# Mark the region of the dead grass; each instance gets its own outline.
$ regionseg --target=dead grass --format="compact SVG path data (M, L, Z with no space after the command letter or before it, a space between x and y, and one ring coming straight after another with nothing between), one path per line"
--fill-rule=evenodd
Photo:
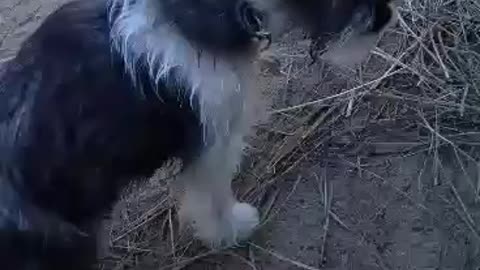
M368 174L389 185L387 180L362 166L361 159L366 153L405 158L421 153L426 155L424 170L419 174L417 189L428 193L433 186L447 185L452 197L440 197L452 207L471 232L476 242L480 242L478 226L470 208L472 199L477 203L480 199L480 3L476 0L404 0L400 7L401 16L398 26L387 33L367 61L355 70L339 70L322 62L310 67L308 60L308 43L295 41L296 49L292 49L292 40L297 40L296 32L275 50L281 59L280 77L275 77L275 83L264 87L273 100L270 122L258 126L257 136L252 139L248 154L251 159L239 175L236 188L240 197L257 205L262 209L263 226L272 221L285 202L279 202L277 185L289 174L295 174L298 167L312 159L319 161L324 168L328 162L343 162L361 174ZM225 256L235 257L252 269L257 269L253 249L302 269L319 269L288 258L255 242L247 243L245 247L227 251L211 251L192 240L188 231L180 232L176 220L174 203L168 195L167 184L160 179L172 178L165 170L141 187L133 187L127 192L115 211L108 228L110 250L104 259L103 269L117 269L134 268L140 265L155 265L157 269L183 269L197 262L209 259L216 260ZM321 257L325 256L326 243L332 222L349 231L353 230L331 208L334 191L324 176L318 176L319 195L322 199L325 216ZM446 167L454 167L464 173L463 184L448 178L444 172ZM299 92L300 81L314 77L313 89ZM428 213L428 207L416 201L403 191L393 187L400 194ZM422 176L428 172L434 176L428 182ZM287 200L295 191L297 182L288 193ZM458 189L465 184L469 187L467 192ZM6 37L0 37L1 44ZM9 59L0 59L0 63Z
M254 158L239 177L238 192L243 199L255 203L263 209L263 221L268 224L282 205L277 202L278 191L273 188L284 175L294 172L297 167L314 155L326 161L333 156L350 157L363 154L362 149L351 149L354 144L341 139L346 135L366 137L373 144L381 144L370 131L395 121L396 130L407 133L403 140L390 139L386 144L394 148L387 155L404 157L426 152L432 166L424 169L433 171L432 183L419 183L417 187L421 190L447 181L456 201L451 203L479 241L477 225L471 216L467 205L455 187L456 183L441 176L444 166L457 166L463 171L473 197L479 200L480 184L479 166L480 125L480 4L475 0L408 0L401 4L399 25L387 34L363 66L356 70L344 71L348 74L341 83L332 83L329 79L337 70L322 62L315 68L322 83L318 88L296 99L301 101L293 105L289 95L275 93L271 121L258 127L257 138L253 140L248 154ZM197 261L222 255L222 251L209 251L190 239L187 233L180 234L175 222L174 204L166 194L166 187L159 181L152 180L141 190L150 192L128 194L122 203L120 213L111 227L111 245L113 257L109 258L114 270L134 266L145 257L154 258L160 269L182 269ZM309 53L306 45L303 50L289 51L289 46L280 45L277 51L282 61L281 72L284 78L275 87L288 88L295 85L294 81L307 77L310 68L304 58ZM251 249L256 249L302 269L318 269L293 260L255 243L248 243L248 254L230 250L230 255L239 257L252 269L256 269ZM326 241L330 222L334 221L344 228L349 229L330 207L333 191L325 179L318 181L325 208L324 241ZM344 125L347 120L359 116L365 120L359 125ZM361 173L369 173L356 163L347 161ZM472 165L477 168L473 174L469 169ZM419 208L428 209L420 203ZM330 89L341 89L334 92Z
M450 202L479 241L477 227L461 194L457 191L455 182L441 176L444 166L455 166L463 171L472 196L479 200L480 186L479 163L480 127L480 4L475 0L408 0L401 5L399 25L387 34L363 66L355 70L348 70L342 81L328 79L339 70L322 63L314 68L322 84L308 94L296 93L298 102L293 104L288 93L275 94L270 122L258 127L257 138L253 140L248 154L254 158L239 177L238 192L243 199L255 203L263 209L264 224L270 222L282 205L277 202L278 191L273 188L284 175L294 172L297 167L314 155L328 161L333 156L345 158L363 154L363 148L352 149L353 143L341 139L348 134L351 138L362 137L372 144L386 144L394 148L386 155L404 157L425 152L431 159L424 162L432 165L424 168L433 172L432 183L418 183L419 190L447 182L451 189L455 202ZM146 255L157 257L161 269L181 269L199 260L218 255L223 252L209 251L195 243L185 234L180 234L175 226L173 204L164 193L164 185L152 181L154 193L143 196L134 195L124 200L126 214L112 226L112 246L118 256L113 259L116 269L134 265ZM304 50L289 51L289 46L280 45L277 51L282 61L281 73L283 78L275 87L286 89L295 87L294 82L306 77L311 69L305 58L308 54L308 46L304 45ZM333 192L324 178L319 183L326 214L324 233L326 242L330 222L334 221L342 227L349 229L330 207ZM406 134L402 139L390 139L386 142L379 142L371 131L393 122L398 132ZM249 249L256 249L302 269L318 269L293 260L255 243L248 243ZM256 269L252 253L243 254L232 251L235 256L239 256L251 269ZM345 125L346 121L356 117L364 118L360 125ZM152 242L164 240L167 247L160 249L152 249ZM369 173L357 163L348 161L360 173ZM145 207L137 206L150 199L156 202ZM419 204L420 209L428 210L426 206ZM470 169L473 165L476 169L473 174ZM138 205L129 209L129 204ZM401 195L409 196L398 190Z

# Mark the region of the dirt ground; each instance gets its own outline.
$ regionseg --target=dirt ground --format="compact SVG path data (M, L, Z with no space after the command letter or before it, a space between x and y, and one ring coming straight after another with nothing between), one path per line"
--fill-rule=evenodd
M371 83L387 71L393 62L373 55L361 69L349 70L336 68L322 62L309 65L305 50L308 43L301 34L294 31L285 36L273 49L280 61L277 65L268 66L260 80L261 88L272 102L272 118L266 123L258 126L251 142L242 171L235 183L239 196L261 207L265 223L251 240L242 247L219 252L212 252L191 241L187 234L179 235L175 225L175 213L172 209L165 184L157 178L147 181L146 186L134 187L119 204L107 226L109 248L101 269L264 269L269 270L298 269L353 269L357 270L414 269L480 269L479 237L477 224L480 220L480 210L477 198L466 178L478 179L477 164L466 163L460 167L455 165L455 153L447 150L431 152L430 135L425 135L409 116L414 106L401 101L394 102L363 92L361 97L353 90L339 99L299 109L277 110L310 101L322 99L349 90L367 83L367 89L413 89L419 79L405 75L397 77L394 85L383 83ZM4 0L0 6L0 60L13 56L19 44L41 21L52 9L65 0ZM398 42L393 34L384 38L379 46L385 52L394 52ZM436 160L442 159L440 174Z

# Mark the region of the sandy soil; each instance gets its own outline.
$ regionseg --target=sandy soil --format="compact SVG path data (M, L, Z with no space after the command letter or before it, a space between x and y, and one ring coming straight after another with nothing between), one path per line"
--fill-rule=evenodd
M165 197L165 187L153 179L147 184L157 187L154 193L149 188L137 190L120 203L114 215L114 223L109 225L111 251L103 269L276 269L353 269L357 270L412 269L480 269L477 228L470 228L464 220L470 218L475 222L479 221L480 214L477 202L470 196L461 171L449 167L448 162L437 186L432 184L431 161L425 151L415 151L416 141L410 139L412 130L404 130L404 120L391 117L402 114L402 104L386 108L383 100L367 98L350 113L345 113L348 107L330 105L312 109L306 113L274 115L269 123L259 127L241 174L236 182L240 194L261 207L264 212L271 208L267 224L263 226L247 247L211 254L201 248L185 248L184 253L166 257L165 252L171 254L171 240L162 229L173 213L169 211L145 217L159 206ZM368 81L388 65L384 61L372 58L361 74L335 69L323 63L307 66L302 56L306 42L296 33L290 33L274 48L281 62L262 77L260 84L271 99L273 108L282 108L327 96ZM64 0L3 0L0 9L0 59L12 56L25 36L32 32L45 16ZM291 151L287 146L298 141L298 126L306 125L311 112L327 116L315 129L314 135L319 137ZM122 222L140 219L147 220L134 228L119 240ZM284 142L282 147L272 154L272 142ZM381 45L387 49L397 41L387 39ZM469 211L467 216L458 200L459 195ZM276 125L281 117L289 119L285 125ZM372 121L372 111L378 112L377 118L383 121ZM272 173L273 169L284 170L290 168L286 173ZM260 185L258 181L263 181L261 187L249 192L250 187ZM174 262L185 262L179 266L169 267ZM310 151L298 151L303 147L311 147ZM272 155L283 157L276 162ZM338 109L328 114L330 108Z

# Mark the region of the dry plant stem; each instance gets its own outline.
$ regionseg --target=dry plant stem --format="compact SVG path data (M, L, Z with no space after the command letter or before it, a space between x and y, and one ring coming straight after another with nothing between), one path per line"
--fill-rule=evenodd
M180 252L178 257L182 258L186 256L185 255L188 250L192 245L194 240L193 239L191 240L182 248L181 253Z
M323 143L331 139L334 136L328 136L321 140L312 147L309 151L305 153L301 156L298 159L285 169L283 170L274 177L270 179L264 184L269 185L270 185L274 183L281 177L292 171L295 168L311 154L315 152Z
M474 236L477 243L480 243L480 236L477 231L473 226L468 220L466 216L456 207L453 204L453 203L443 196L439 195L437 196L450 206L449 207L453 209L458 216L467 226L470 230Z
M326 176L326 172L325 170L323 182L324 183L323 188L324 209L325 211L325 220L323 228L324 232L323 237L323 241L322 241L320 257L323 265L324 264L326 263L326 258L325 254L327 237L328 236L328 232L330 225L330 214L329 214L331 207L333 199L333 187L329 184L327 179Z
M435 137L432 133L433 138L433 142L432 144L434 155L433 161L434 163L434 185L437 186L439 185L439 165L440 161L438 152L440 141L436 135ZM437 110L435 107L435 129L437 133L439 133L438 122L438 117Z
M167 200L169 198L166 198L145 213L139 218L130 224L136 224L134 225L129 225L130 229L129 229L120 235L116 237L112 240L112 244L113 244L122 239L131 233L137 230L152 220L159 216L163 213L169 209L167 208L162 208Z
M392 72L385 74L381 77L368 82L345 91L340 93L323 98L316 100L293 106L281 109L271 111L271 114L274 114L287 112L301 109L310 106L320 104L324 102L349 95L359 90L364 88L382 81L389 77L399 73L399 70L397 70ZM369 91L363 91L356 94L355 96L361 96Z
M250 245L256 249L266 253L272 256L281 261L286 262L301 269L310 270L320 270L320 268L316 268L294 260L288 258L274 251L266 249L251 242L249 242L249 246Z
M459 148L451 141L443 136L433 128L431 126L425 118L419 113L420 116L424 123L424 126L437 137L448 144L453 148L455 154L460 166L462 166L463 170L466 174L466 175L469 180L468 182L474 191L476 190L476 186L473 182L473 181L468 174L463 167L463 163L458 153L462 154L465 157L476 164L476 160L467 153ZM478 196L478 193L473 195Z
M468 222L472 228L477 228L477 224L476 223L472 217L469 211L464 202L459 194L457 190L451 181L450 180L449 184L452 191L457 201L460 205L466 217ZM475 229L474 231L475 231L477 235L478 237L478 233Z
M351 133L351 130L344 130L338 133L326 135L318 139L315 143L309 150L305 152L297 159L287 167L281 170L277 170L268 180L261 182L255 189L255 187L247 191L244 196L248 198L248 194L253 193L257 190L264 190L268 186L275 184L279 179L287 174L293 170L310 155L316 151L317 151L319 147L323 145L334 137L336 136L340 136ZM263 179L267 177L268 174L265 170L264 173L258 177L259 179Z
M273 159L272 163L268 167L272 168L291 153L305 140L313 134L313 132L318 131L319 126L323 124L324 122L341 106L337 104L332 106L326 113L319 115L320 109L316 110L310 114L306 122L310 122L315 121L311 126L304 127L300 127L295 133L297 135L291 136L286 138L282 146L278 152L279 152Z
M327 119L333 115L334 112L338 110L341 105L337 104L331 107L326 113L321 115L322 116L315 117L317 118L316 120L314 118L310 118L309 121L310 123L313 119L315 122L301 135L301 139L304 140L310 137L314 132L318 131L320 126L325 123L326 119ZM335 122L339 117L338 115L332 122ZM318 114L315 110L314 115Z
M429 159L424 159L423 165L417 177L417 189L420 193L423 189L422 178L425 172L426 167L428 160Z
M189 265L199 260L215 254L218 254L218 251L212 251L214 250L207 252L206 252L190 258L185 259L175 263L160 267L159 270L163 270L172 269L179 270L183 269Z
M272 219L278 215L278 214L285 206L289 201L291 197L295 192L298 186L302 179L301 176L298 176L292 188L288 194L287 195L283 202L277 209L277 210L270 215L265 217L265 218L259 225L259 227L262 227L272 220Z
M434 57L438 62L440 66L441 66L444 73L444 75L446 79L450 79L451 78L449 70L446 66L443 61L436 43L434 40L434 35L432 30L433 26L429 31L430 35L431 43L433 46L433 47L435 54L436 57Z
M428 53L432 58L437 60L438 62L438 59L436 59L436 55L428 49L428 48L423 41L422 38L419 37L404 20L402 16L398 16L398 19L403 29L407 30L408 33L418 41L424 51ZM429 32L431 29L430 27Z
M421 81L425 81L427 80L425 76L424 76L418 71L406 64L400 61L402 60L395 58L396 57L390 55L379 48L378 48L371 53L373 54L379 56L385 60L388 61L392 62L398 66L399 66L409 71L418 77Z
M277 189L271 197L270 195L270 198L264 206L262 213L263 213L262 216L261 220L265 220L270 214L278 198L278 196L280 193Z
M172 219L172 209L171 207L168 211L168 220L170 235L170 240L172 256L175 258L176 248L175 242L174 231Z
M248 249L248 253L250 261L254 266L256 263L255 254L251 246L249 244Z
M462 106L461 104L453 102L448 102L436 101L428 98L418 97L403 95L402 96L388 93L377 93L373 94L367 94L367 96L375 97L379 97L396 100L405 102L409 102L416 103L420 106L424 107L435 106L445 108L450 108L454 107L461 108ZM474 111L480 113L480 107L468 105L464 105L463 108Z
M349 226L346 225L339 217L331 208L328 209L328 213L334 221L336 221L341 227L347 231L352 231ZM318 185L318 190L322 195L322 186L321 181L316 173L315 175L314 175ZM326 208L326 205L325 204L321 205L325 208Z
M409 54L410 54L413 49L417 46L418 46L419 42L415 42L408 48L399 56L395 59L397 59L397 61L394 61L392 65L389 68L381 77L387 76L387 74L389 74L394 71L394 69L398 67L398 63L402 61L401 60ZM380 81L370 86L370 90L373 90L379 87L379 86L382 81ZM375 50L378 50L378 48L375 48ZM399 68L403 69L405 68L401 67Z
M480 199L480 163L476 163L477 173L477 181L476 196L475 195L476 199L476 203L478 203L480 201L479 197Z

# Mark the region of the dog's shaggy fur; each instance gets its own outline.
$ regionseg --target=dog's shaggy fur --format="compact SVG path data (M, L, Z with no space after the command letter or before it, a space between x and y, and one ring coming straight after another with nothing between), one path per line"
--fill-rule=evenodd
M95 261L95 235L100 220L115 202L121 190L133 179L149 176L169 158L176 157L183 159L185 168L172 187L180 202L180 218L194 226L197 238L213 246L227 246L248 237L258 223L258 213L254 207L236 200L231 191L230 182L241 160L244 136L263 112L255 84L255 62L266 38L265 27L280 26L278 18L291 18L293 22L305 26L313 38L321 38L353 27L359 36L376 35L392 20L393 11L384 0L330 0L326 1L248 0L78 0L65 5L46 18L38 30L23 43L16 57L5 64L0 75L0 254L3 269L88 269Z

